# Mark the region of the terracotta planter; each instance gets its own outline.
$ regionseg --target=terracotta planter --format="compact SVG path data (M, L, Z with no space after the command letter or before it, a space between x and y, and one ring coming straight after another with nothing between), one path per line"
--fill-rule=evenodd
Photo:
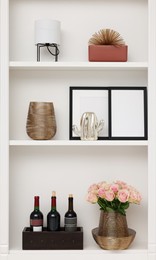
M88 48L88 53L89 61L106 62L126 62L127 60L128 46L126 45L122 46L104 45L89 45Z

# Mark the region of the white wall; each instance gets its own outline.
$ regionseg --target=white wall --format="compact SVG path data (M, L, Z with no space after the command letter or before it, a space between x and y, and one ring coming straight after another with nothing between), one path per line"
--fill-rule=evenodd
M41 209L44 214L46 226L46 216L50 209L50 199L52 190L56 190L57 194L57 200L58 210L61 215L61 223L63 226L63 218L67 208L67 198L69 193L74 193L74 207L78 217L78 225L84 227L84 249L92 246L96 246L91 234L91 229L98 227L99 217L99 207L86 202L86 196L88 188L92 183L96 183L103 180L109 181L118 180L123 180L136 187L142 193L143 199L141 205L131 205L127 212L127 218L129 227L136 230L137 234L134 244L134 249L143 241L147 242L147 164L147 152L146 148L132 147L69 147L36 147L23 147L11 147L10 160L11 158L10 169L10 249L21 249L21 233L24 227L29 225L29 216L33 208L33 196L39 194L41 198Z
M147 25L148 27L147 18L147 0L130 1L124 0L96 0L76 1L66 0L68 1L61 0L55 1L47 0L41 1L31 0L18 1L20 0L10 0L10 60L30 60L36 61L36 48L34 44L34 21L38 19L55 19L61 21L61 43L59 61L88 61L88 53L87 51L88 41L93 34L103 28L110 28L119 32L124 39L129 49L129 61L147 61L147 48L148 36ZM41 56L41 60L53 60L52 57L43 50Z
M105 71L81 71L83 72L75 71L46 71L42 72L30 71L11 71L10 76L10 139L28 139L26 132L26 122L29 104L30 101L50 101L54 103L54 107L55 109L57 126L58 126L56 135L53 139L69 139L69 87L72 86L147 86L147 73L142 71L131 71L125 72L118 70L112 72L107 70Z

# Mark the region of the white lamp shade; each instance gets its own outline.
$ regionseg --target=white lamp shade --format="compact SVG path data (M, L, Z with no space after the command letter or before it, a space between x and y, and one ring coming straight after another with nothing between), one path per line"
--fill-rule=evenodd
M55 20L51 20L45 19L47 20L39 20L35 21L35 44L42 43L40 44L51 43L49 44L56 43L54 44L60 45L60 21Z

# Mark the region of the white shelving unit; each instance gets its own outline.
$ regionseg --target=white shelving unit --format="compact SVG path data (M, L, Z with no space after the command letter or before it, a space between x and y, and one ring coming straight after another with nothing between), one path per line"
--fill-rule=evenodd
M156 260L156 207L155 203L156 193L156 119L155 115L156 107L156 32L155 28L156 20L156 0L143 0L139 1L131 0L79 1L35 0L0 0L0 138L0 256L0 260L10 260L45 259L49 260L54 257L58 259L101 259L111 260L115 259L126 260L134 259L151 260ZM69 141L69 86L147 86L148 92L148 140L138 141L97 141L93 142ZM143 199L141 206L132 205L127 211L128 226L136 230L137 236L129 249L122 251L109 251L101 250L96 244L91 235L91 229L98 225L99 217L99 211L97 205L90 205L85 199L88 187L93 183L105 180L111 180L121 179L136 187L142 193ZM78 215L78 225L84 227L84 250L70 250L26 251L22 250L22 231L24 227L29 225L29 215L33 207L33 196L37 194L41 197L41 206L46 226L46 216L50 206L51 190L56 190L57 194L58 210L61 215L61 225L63 225L63 217L67 207L67 199L68 193L73 193L75 200L75 210ZM128 46L129 62L88 62L87 44L91 35L103 27L112 28L120 32ZM33 100L53 101L56 114L57 132L54 139L47 141L33 141L26 135L26 120L29 102ZM34 43L34 20L47 17L61 21L62 41L60 48L59 60L56 64L46 52L41 53L41 62L36 62L36 47Z

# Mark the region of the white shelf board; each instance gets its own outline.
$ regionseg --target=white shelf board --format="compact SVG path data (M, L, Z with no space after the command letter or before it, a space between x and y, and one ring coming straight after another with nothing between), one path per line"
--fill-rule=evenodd
M29 62L11 61L9 65L10 70L113 70L147 70L148 66L148 62Z
M30 257L37 259L42 260L43 258L49 260L54 257L55 257L59 260L63 259L68 260L72 260L73 258L76 260L80 259L84 260L88 259L92 260L97 259L102 260L104 256L109 260L120 260L124 260L125 258L129 260L133 257L135 258L133 259L138 259L147 260L148 251L147 248L141 248L135 249L137 248L132 248L125 250L107 250L97 249L93 248L95 249L74 250L32 250L25 250L27 251L19 250L10 250L9 255L9 260L13 260L30 259Z
M81 250L46 250L46 253L45 250L28 250L24 251L20 250L10 250L10 253L13 254L19 254L24 255L31 254L35 256L35 254L45 254L49 255L49 254L53 255L56 254L65 255L65 254L69 255L74 253L75 254L84 255L90 253L95 255L104 254L112 254L112 250L108 250L94 249L85 249ZM114 250L113 252L117 254L120 252L121 253L125 255L126 254L147 253L148 250L143 248L135 249L129 248L131 249L121 250Z
M103 140L95 141L91 141L67 140L10 140L9 144L11 145L9 146L148 146L148 141L144 140L133 141L129 140L123 141L118 140L112 141Z

